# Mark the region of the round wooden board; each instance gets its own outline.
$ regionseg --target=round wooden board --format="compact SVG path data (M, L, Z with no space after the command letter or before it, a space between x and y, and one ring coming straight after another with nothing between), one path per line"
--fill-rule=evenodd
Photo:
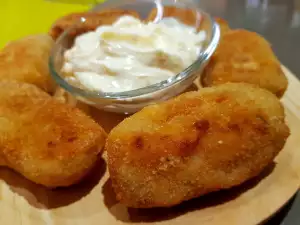
M300 179L300 126L300 83L287 69L283 68L290 81L289 88L283 100L286 110L287 120L291 129L291 134L285 147L276 159L274 163L263 172L260 177L250 181L239 187L198 198L169 209L153 209L143 210L127 208L117 202L113 193L106 169L105 161L101 159L90 175L80 184L69 188L54 190L49 190L33 183L7 169L0 169L0 225L42 225L46 224L57 225L80 225L84 224L93 225L142 224L162 224L183 225L187 224L218 225L251 225L263 222L280 209L295 193L299 189ZM90 111L102 124L108 130L115 124L124 118L120 115L113 115L95 110Z

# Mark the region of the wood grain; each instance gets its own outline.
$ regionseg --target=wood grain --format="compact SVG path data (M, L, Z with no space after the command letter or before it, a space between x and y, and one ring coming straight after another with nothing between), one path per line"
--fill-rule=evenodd
M219 225L251 225L260 223L269 217L282 207L294 194L298 190L300 181L300 82L287 69L283 68L289 80L289 88L282 100L286 109L287 120L291 129L291 134L285 147L272 165L264 171L261 176L233 189L212 194L186 202L178 206L168 209L162 209L140 210L127 208L116 201L110 183L106 169L105 161L101 159L90 175L79 185L69 188L53 190L49 190L28 181L22 177L7 169L0 169L0 225L42 225L46 224L57 225L80 225L85 224L94 225L149 224L182 225L186 224ZM106 121L106 130L111 129L112 125L109 121L116 123L122 120L123 116L112 115L94 110L92 114L102 121Z

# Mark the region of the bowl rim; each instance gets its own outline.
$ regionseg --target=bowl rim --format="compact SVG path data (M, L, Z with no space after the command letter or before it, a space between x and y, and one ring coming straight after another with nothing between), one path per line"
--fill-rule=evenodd
M197 11L205 15L210 21L211 25L211 39L207 46L201 51L196 61L179 73L173 76L166 80L141 88L128 91L116 92L107 92L93 91L76 87L66 81L55 68L54 59L55 51L57 48L59 43L74 29L80 24L84 23L86 20L83 16L80 21L76 23L62 33L55 42L55 43L51 51L48 64L51 75L58 84L60 86L68 92L76 96L92 98L112 100L127 100L157 92L161 91L177 84L189 78L195 72L200 69L201 65L209 59L216 49L219 43L220 37L221 35L219 26L212 16L208 13L197 7ZM105 9L106 7L102 8Z

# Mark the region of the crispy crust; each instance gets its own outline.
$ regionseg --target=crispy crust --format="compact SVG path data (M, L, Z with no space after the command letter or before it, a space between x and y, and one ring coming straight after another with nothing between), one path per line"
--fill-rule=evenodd
M0 85L0 157L1 165L9 167L18 172L33 182L49 187L69 186L81 180L84 176L94 165L105 143L106 134L102 128L95 122L78 109L59 102L41 90L31 84L21 83L13 81L2 81Z
M34 35L10 42L0 51L0 81L6 79L16 80L18 81L30 83L35 85L47 92L52 93L55 88L55 82L53 81L49 72L48 63L51 48L53 47L54 41L49 35L45 34L39 35Z
M105 149L108 155L108 166L112 183L118 199L127 206L139 208L162 207L169 207L210 192L229 188L242 183L249 179L258 175L274 158L283 147L289 134L289 130L284 121L284 111L280 102L274 95L267 91L248 84L225 84L210 88L205 88L197 92L189 92L161 104L149 106L132 116L126 119L111 131L107 140Z
M244 30L233 30L226 33L223 37L215 53L212 57L202 76L202 82L203 86L212 86L222 84L228 82L244 82L254 84L266 89L277 95L277 97L281 97L287 88L288 82L281 68L280 63L274 54L269 43L262 37L256 33Z
M130 10L114 9L105 10L96 12L84 12L74 13L70 14L58 19L53 25L49 32L50 35L55 39L56 39L67 29L71 27L75 24L80 21L81 18L86 18L86 21L76 26L76 31L73 36L76 36L86 32L95 30L99 26L104 25L108 25L113 23L121 16L126 15L130 15L139 18L139 14L137 12Z

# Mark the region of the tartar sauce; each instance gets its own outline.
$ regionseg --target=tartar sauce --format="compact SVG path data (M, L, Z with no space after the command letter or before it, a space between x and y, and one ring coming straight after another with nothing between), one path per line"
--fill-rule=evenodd
M158 23L144 23L138 19L130 16L121 16L114 24L107 26L100 26L95 31L86 33L77 37L72 48L66 51L64 56L65 60L63 67L63 72L71 76L65 79L76 79L81 85L90 90L106 92L119 92L132 90L140 88L166 80L180 72L193 63L197 58L206 35L205 31L196 32L195 28L183 24L174 18L164 18Z

